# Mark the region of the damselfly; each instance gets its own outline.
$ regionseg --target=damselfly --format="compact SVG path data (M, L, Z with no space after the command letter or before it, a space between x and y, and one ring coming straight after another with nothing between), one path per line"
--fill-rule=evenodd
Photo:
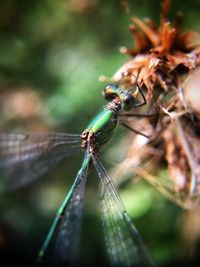
M103 92L105 97L109 102L103 109L90 123L81 135L61 133L33 134L0 134L0 170L5 173L5 181L7 186L21 186L26 184L37 178L49 169L59 161L75 152L82 147L85 152L84 160L67 195L60 207L42 247L39 253L39 262L41 262L52 238L56 231L57 234L54 251L54 266L69 266L75 263L77 253L80 231L84 192L89 166L93 165L100 179L101 189L100 200L101 198L102 220L109 260L112 266L136 266L140 267L155 266L141 239L137 230L128 215L115 187L112 179L103 166L99 159L99 152L101 147L112 137L113 133L119 122L120 115L124 112L146 104L146 100L142 91L137 84L135 91L129 90L122 90L116 85L111 84L106 86ZM138 101L137 98L139 93L142 98L142 102ZM13 177L17 178L13 183Z

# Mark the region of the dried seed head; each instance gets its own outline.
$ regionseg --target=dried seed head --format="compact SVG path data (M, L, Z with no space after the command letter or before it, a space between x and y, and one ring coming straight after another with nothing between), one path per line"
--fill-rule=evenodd
M200 45L198 41L194 42L195 37L199 35L193 31L181 33L180 22L180 15L179 13L172 24L168 20L168 16L170 4L170 0L164 0L162 6L160 18L160 25L156 26L152 20L143 20L136 18L132 18L132 24L128 27L134 38L135 44L133 48L121 48L121 52L130 56L130 60L118 69L118 70L113 76L113 80L119 82L126 88L131 88L136 82L136 78L139 72L138 82L146 92L146 96L149 106L148 110L154 110L160 115L152 119L144 119L143 128L154 128L151 142L145 142L140 149L141 153L136 153L129 151L128 155L129 163L128 167L123 168L127 171L135 169L134 162L139 162L143 164L141 170L138 166L136 173L143 171L148 161L153 163L155 167L159 165L154 163L160 161L167 166L172 184L169 189L167 186L158 180L152 182L152 176L146 175L146 178L158 188L158 190L168 192L164 194L168 196L179 204L187 208L191 208L195 204L200 204L200 160L199 156L200 136L200 102L198 89L200 84L199 79L200 70L196 70L200 64ZM133 125L138 125L138 122L132 120ZM121 166L125 166L126 159ZM132 167L130 162L133 162Z
M128 48L124 47L120 49L121 53L131 56L131 59L126 63L113 75L113 79L129 87L133 86L136 81L132 78L141 70L139 81L142 81L147 90L147 97L152 98L154 91L157 87L166 91L174 90L180 86L180 76L197 67L200 63L200 51L199 44L193 42L198 35L197 32L192 31L182 33L179 25L180 17L178 14L173 24L169 22L167 17L169 12L170 2L169 0L164 0L162 6L160 20L160 25L156 26L152 20L148 19L143 20L136 18L132 18L131 21L135 24L128 26L134 38L134 48Z

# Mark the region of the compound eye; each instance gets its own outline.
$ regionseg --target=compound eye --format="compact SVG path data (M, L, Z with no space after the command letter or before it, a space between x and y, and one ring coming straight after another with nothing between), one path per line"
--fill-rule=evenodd
M131 109L132 108L134 103L134 99L132 95L128 95L126 96L125 96L123 100L122 105L123 110L127 111Z
M116 86L112 84L107 84L109 85L106 85L102 93L104 97L107 101L111 101L118 96L118 87L116 87Z

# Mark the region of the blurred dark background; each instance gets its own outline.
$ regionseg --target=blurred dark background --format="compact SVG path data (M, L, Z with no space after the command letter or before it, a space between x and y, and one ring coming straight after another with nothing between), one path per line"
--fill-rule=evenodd
M81 133L93 116L100 111L105 102L101 95L101 90L105 84L99 81L99 75L111 76L128 58L117 52L120 46L133 46L133 40L128 28L131 19L125 13L121 1L91 0L56 0L32 1L0 0L0 132L41 132L54 131L74 133ZM0 258L5 264L0 266L6 266L10 263L22 266L33 266L39 249L49 228L59 206L68 190L81 163L81 155L77 155L64 161L52 171L33 184L13 192L0 194ZM148 248L159 266L200 266L199 248L200 224L200 217L197 211L193 212L185 211L168 201L152 187L144 181L137 184L131 181L120 188L120 194L128 211ZM91 266L106 266L105 248L99 210L98 180L93 172L89 177L86 190L80 249L79 250L80 265ZM183 29L188 30L198 30L200 26L199 16L200 4L198 0L182 1L174 0L171 6L170 19L179 10L184 14ZM140 18L147 17L159 22L160 1L133 0L129 3L131 14ZM120 143L120 138L128 133L120 128L113 141L109 143L102 153L102 160L108 168L114 166L119 158L123 158L124 149ZM117 159L113 155L120 154Z

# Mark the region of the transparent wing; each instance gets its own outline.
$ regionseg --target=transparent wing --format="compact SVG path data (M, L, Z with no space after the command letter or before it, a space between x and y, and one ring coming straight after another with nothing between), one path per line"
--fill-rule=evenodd
M57 229L57 237L55 246L54 257L54 266L73 266L76 260L78 246L80 234L80 227L82 214L83 200L85 187L90 159L89 149L88 151L86 151L84 160L82 165L80 169L70 190L58 211L48 235L40 251L39 256L39 263L41 261L56 229Z
M0 185L0 190L11 190L15 187L22 186L28 183L37 178L48 170L56 165L59 160L72 154L76 152L80 148L81 142L80 135L69 134L61 133L47 133L45 134L0 134L0 178L1 176Z
M119 196L116 190L111 177L110 177L105 169L99 160L96 156L92 156L93 162L99 176L101 183L101 196L102 218L106 242L108 253L109 258L112 266L123 267L151 267L155 266L142 241L137 230L131 221Z

